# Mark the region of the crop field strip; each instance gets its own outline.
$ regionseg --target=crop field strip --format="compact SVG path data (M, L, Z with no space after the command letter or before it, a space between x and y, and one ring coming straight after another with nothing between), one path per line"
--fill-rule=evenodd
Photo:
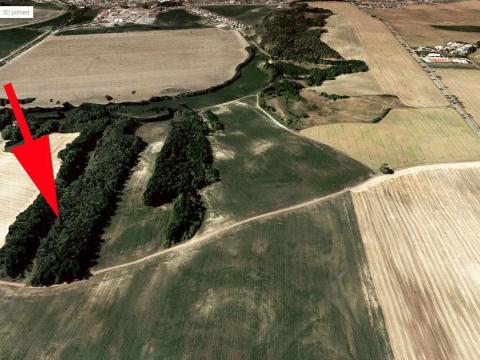
M413 109L393 109L381 122L374 124L335 124L318 126L303 130L302 134L310 138L327 144L348 154L352 157L377 170L384 161L395 167L404 167L426 163L434 163L454 161L470 161L477 160L480 156L480 141L454 110L450 108Z
M116 211L103 235L104 242L101 249L98 263L94 269L97 270L112 265L133 260L157 251L163 247L162 236L168 221L170 213L170 207L151 207L144 205L143 196L147 183L153 172L155 159L162 147L166 136L168 121L141 124L136 134L149 144L141 155L138 163L132 172L122 192L122 196Z
M472 115L476 123L480 125L480 103L479 99L480 95L480 70L460 69L436 69L437 74L441 76L442 80L452 93L457 96L464 105L466 110Z
M322 202L247 225L212 239L206 243L196 244L125 271L117 271L100 275L87 282L79 282L63 288L43 289L0 289L0 316L5 320L0 323L0 331L9 334L0 338L0 349L7 358L49 356L75 359L87 356L93 360L112 356L154 358L177 357L202 353L208 358L255 358L276 359L280 357L314 359L321 355L328 358L349 357L376 359L390 358L391 353L383 329L381 313L367 299L373 289L365 265L366 259L362 249L351 200L348 195L341 195ZM18 339L32 336L28 347L19 345ZM306 300L298 302L299 296Z
M480 1L474 0L472 1L458 1L447 3L425 4L414 4L410 6L392 9L372 9L373 14L391 23L395 28L405 39L411 46L416 46L420 45L427 46L443 45L447 41L460 41L474 43L479 40L478 33L467 31L459 31L465 25L465 30L472 29L480 25ZM444 29L432 25L446 26ZM449 24L454 26L450 31L448 28Z
M224 82L234 76L236 66L247 58L247 43L237 32L210 28L205 29L152 31L112 34L58 36L50 37L34 48L0 69L0 78L15 83L19 97L37 97L34 105L45 106L52 106L50 99L61 102L68 101L76 105L86 101L106 103L106 95L112 96L116 102L148 99L153 95L173 95L183 92L204 89Z
M322 40L346 58L363 60L368 64L371 74L385 94L397 95L405 105L419 107L448 106L447 101L426 74L415 61L393 36L382 22L368 15L349 3L335 2L317 2L310 5L332 10L335 14L327 19L327 32L322 36Z
M383 310L391 345L396 359L478 359L480 352L478 341L480 337L480 285L479 281L480 267L480 227L480 164L453 164L441 165L434 169L413 172L406 170L404 174L379 183L372 182L366 186L356 188L352 195L365 249L380 305Z
M0 182L2 185L0 189L0 202L2 205L0 212L0 247L3 246L10 225L14 222L17 215L28 207L35 199L39 193L35 186L16 159L14 155L3 151L4 141L0 143L2 150L0 154L0 166L1 170L0 177ZM57 156L58 152L62 150L65 146L76 138L77 134L54 134L50 136L50 140L54 172L56 173L60 166L60 161Z

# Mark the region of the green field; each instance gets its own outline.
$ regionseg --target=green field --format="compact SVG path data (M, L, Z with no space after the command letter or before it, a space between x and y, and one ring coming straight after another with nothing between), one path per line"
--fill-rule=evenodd
M226 221L236 221L255 215L300 203L307 200L340 190L369 176L368 168L328 148L285 131L274 124L256 109L256 97L252 96L239 103L235 103L214 109L225 126L225 131L210 138L217 156L214 165L220 170L221 181L205 189L202 196L207 206L207 220L202 229L207 230ZM151 152L146 159L149 165L147 172L142 160L140 169L141 177L134 175L127 185L117 212L107 230L99 261L99 268L137 259L163 247L161 239L170 212L169 208L152 208L143 206L142 195L156 156ZM165 123L142 125L149 128L143 132L155 134L154 127L164 128ZM165 132L158 136L150 139L144 138L147 142L162 141Z
M201 7L212 12L228 17L236 19L248 25L254 25L260 23L264 17L270 14L275 11L275 7L266 5L214 5L208 6Z
M149 144L141 157L139 162L126 184L116 211L112 218L109 226L105 231L97 269L115 264L126 262L145 256L163 247L164 243L162 237L171 212L170 206L154 208L144 205L143 195L148 181L153 171L155 160L167 135L168 121L149 123L141 125L136 134Z
M288 132L277 126L256 109L256 97L253 96L239 104L235 103L214 110L225 125L224 135L215 138L214 145L216 152L215 166L220 170L222 180L208 189L204 196L207 201L207 208L211 216L218 216L236 220L298 203L334 192L368 177L369 171L365 166L338 153L326 146L318 144Z
M4 30L0 30L0 58L6 57L12 52L18 48L22 47L42 34L42 31L18 27L20 28L16 28Z
M174 359L185 358L208 359L386 359L392 356L387 341L379 329L383 329L382 314L367 304L365 290L373 297L372 285L364 268L365 260L350 198L347 195L255 223L206 242L165 255L135 267L98 276L93 279L62 288L38 290L0 288L0 351L3 359L35 358L96 359L116 358L127 359Z
M157 17L154 24L162 29L169 30L181 29L196 28L206 27L202 22L202 18L196 15L190 13L183 9L175 9L165 12L161 12Z

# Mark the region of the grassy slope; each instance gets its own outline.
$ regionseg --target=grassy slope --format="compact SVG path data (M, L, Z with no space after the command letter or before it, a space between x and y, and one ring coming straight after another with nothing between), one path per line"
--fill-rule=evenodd
M221 171L222 181L211 187L206 193L210 210L220 215L235 219L246 217L299 203L320 196L340 190L351 184L365 179L370 171L363 165L336 152L326 146L317 144L290 133L274 124L255 108L257 98L253 96L243 101L243 105L231 104L226 107L214 109L226 127L225 135L216 138L217 159L215 165ZM217 151L228 154L223 156Z
M274 6L256 5L213 5L211 6L204 6L203 8L215 13L228 17L236 19L246 24L250 25L254 25L260 23L264 17L268 15L274 11Z
M221 113L221 108L215 108L226 128L221 135L213 136L212 141L217 154L215 165L220 171L221 181L209 187L203 194L207 207L207 215L208 221L203 224L204 231L225 221L236 221L252 216L292 205L339 190L368 176L369 170L359 163L339 154L325 146L316 144L289 133L275 125L256 109L256 96L251 96L244 102L249 106L232 104L222 108L228 112ZM141 197L144 190L142 186L127 187L122 202L105 237L106 241L102 248L98 268L109 266L137 259L163 247L161 238L169 213L169 209L159 208L154 210L143 206ZM221 153L233 154L233 158L222 158ZM155 157L150 155L149 160L152 165ZM149 176L144 174L144 181L148 180Z
M390 351L379 329L384 327L375 313L372 327L364 294L362 269L364 258L350 198L344 195L326 202L260 222L208 242L160 258L132 270L116 272L49 293L42 290L0 290L0 349L4 359L47 357L77 359L133 358L282 359L385 359Z
M36 30L24 28L12 28L14 29L0 30L0 58L6 57L8 55L16 49L28 43L33 40L37 37L43 33Z
M98 267L99 268L125 262L148 255L163 246L162 236L168 221L170 213L170 207L163 207L153 208L144 205L143 196L148 181L153 171L155 160L167 135L168 122L143 124L137 131L137 135L147 142L148 146L141 156L140 160L124 189L117 210L103 236L104 240L101 250Z

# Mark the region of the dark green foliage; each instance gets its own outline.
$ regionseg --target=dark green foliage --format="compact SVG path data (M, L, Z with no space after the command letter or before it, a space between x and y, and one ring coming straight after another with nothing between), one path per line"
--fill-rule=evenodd
M55 218L50 208L40 195L27 209L18 215L16 220L10 228L6 238L6 243L0 250L0 273L12 278L18 278L23 276L25 272L31 264L37 251L41 239L45 237L53 224L55 220ZM81 175L87 164L89 157L89 152L94 149L97 141L101 136L108 122L104 121L95 121L63 150L59 153L62 163L56 178L56 185L59 198L61 198L66 187Z
M396 172L386 163L383 163L380 168L380 172L384 174L391 175L392 175Z
M41 238L45 236L48 232L55 219L55 216L49 207L40 195L27 209L18 215L15 221L10 227L5 240L5 244L0 250L0 275L12 278L18 278L22 277L27 269L31 264L36 253Z
M224 125L219 119L217 115L210 110L206 110L203 114L204 117L208 123L209 126L212 131L219 131L224 130Z
M5 57L18 48L28 43L36 38L42 34L42 32L36 30L20 27L4 30L0 30L0 58Z
M14 118L13 112L11 109L7 108L0 110L0 131L1 131L7 126L13 124Z
M476 25L429 25L431 26L438 29L450 31L467 32L469 32L480 33L480 26Z
M172 213L171 213L168 225L165 231L164 238L165 244L167 247L192 237L200 227L204 218L205 208L202 203L200 196L198 194L182 193L181 192L175 200Z
M281 79L275 81L267 87L264 91L264 95L270 97L274 97L279 96L283 97L287 100L298 100L300 97L300 91L303 87L302 85L294 81Z
M136 122L125 120L118 120L107 128L97 146L92 154L86 171L66 188L59 203L60 215L46 237L42 239L37 253L32 275L32 285L48 285L64 282L69 282L87 276L90 268L96 259L100 244L100 235L104 226L114 211L118 196L129 173L145 144L139 138L132 134L136 126Z
M366 63L360 60L346 60L340 64L331 66L331 67L324 69L313 69L310 71L310 75L307 80L307 84L310 86L318 86L322 84L325 80L333 80L338 76L342 74L347 74L359 72L363 72L368 71L368 67Z
M194 111L182 106L175 114L169 128L169 134L156 160L154 172L148 183L144 196L145 204L151 206L158 206L170 202L182 193L193 193L218 180L219 176L218 172L213 166L213 157L211 148L207 137L209 130L207 126Z
M316 27L323 26L325 20L332 12L322 9L310 9L303 5L295 5L294 7L274 14L267 17L258 31L261 38L261 45L274 57L289 60L312 63L318 63L324 58L340 58L340 55L321 40L320 37L324 31L320 29L311 29L311 27ZM315 17L311 18L304 17L307 11L319 14Z
M192 14L183 9L174 9L166 12L161 12L158 14L154 24L160 29L166 30L171 29L177 29L200 28L205 26L201 23L202 19L200 16Z
M310 73L309 69L286 62L279 61L271 64L266 68L269 73L270 78L271 82L280 77L292 77L297 79L306 76Z
M329 94L325 92L321 92L321 96L322 96L331 100L337 101L335 100L339 99L346 99L350 97L346 95Z
M98 9L87 8L83 8L81 9L75 9L74 15L74 19L68 24L71 25L89 24L97 15L99 11Z

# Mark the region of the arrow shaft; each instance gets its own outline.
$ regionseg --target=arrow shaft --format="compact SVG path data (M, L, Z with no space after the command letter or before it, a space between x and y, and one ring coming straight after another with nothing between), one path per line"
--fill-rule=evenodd
M18 99L11 83L9 83L4 85L4 88L15 116L17 122L21 133L25 143L32 141L32 137L29 128L22 110L19 103Z

